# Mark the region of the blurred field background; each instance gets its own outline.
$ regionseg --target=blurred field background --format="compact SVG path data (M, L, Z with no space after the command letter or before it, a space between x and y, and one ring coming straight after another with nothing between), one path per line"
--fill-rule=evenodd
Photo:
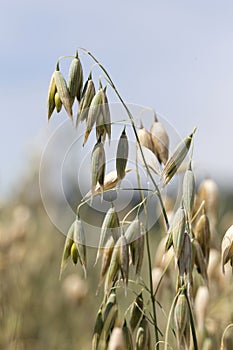
M96 296L98 281L99 265L93 268L96 250L88 247L88 277L85 281L80 266L74 266L70 263L59 282L59 273L61 257L65 238L53 225L50 221L41 202L38 184L38 172L33 167L29 172L26 180L21 183L14 197L7 202L1 204L0 215L0 349L9 350L18 349L90 349L95 316L102 297L102 288ZM219 349L220 340L223 330L233 319L232 294L232 276L229 265L225 275L222 275L219 251L221 239L226 230L233 222L233 194L229 192L220 192L220 211L217 232L212 243L214 250L209 269L210 282L210 299L208 303L205 320L205 328L215 345L213 349ZM165 328L166 320L164 313L168 313L175 284L174 271L163 281L159 295L159 301L163 307L163 311L158 308L160 325ZM162 236L161 229L158 222L151 231L151 244L153 267L162 266L161 253L161 248L157 246ZM135 296L130 290L126 299L122 290L119 295L118 301L121 312L119 322L122 321L123 313ZM224 344L228 344L224 349L232 349L232 334L229 330ZM143 277L147 282L146 258L143 269ZM197 275L198 284L203 285L203 281Z

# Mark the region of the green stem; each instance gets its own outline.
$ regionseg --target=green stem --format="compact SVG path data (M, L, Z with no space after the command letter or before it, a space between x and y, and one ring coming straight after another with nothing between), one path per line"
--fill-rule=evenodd
M185 288L184 293L188 306L189 310L190 321L191 329L192 333L193 341L194 350L198 350L198 345L196 335L194 320L192 310L189 299L187 294L187 290Z
M148 226L147 215L147 211L144 194L142 190L143 189L140 190L141 198L141 199L142 204L143 202L146 219L146 234L145 232L146 240L146 245L148 261L149 282L150 288L150 295L152 307L153 315L153 321L156 344L156 350L159 350L159 338L157 320L155 297L153 291L152 269L151 255L150 251L149 236ZM137 152L136 153L136 170L138 183L138 187L141 188L141 183L140 177L138 169L138 165Z
M137 143L139 146L140 151L145 166L148 174L156 190L157 194L161 207L164 218L166 223L167 229L169 228L169 223L165 208L163 202L161 194L157 184L156 183L150 171L145 158L142 148L141 144L138 137L136 128L132 113L130 111L128 107L122 98L114 84L110 76L107 71L104 67L95 57L92 53L87 50L83 48L79 48L88 54L99 66L105 74L111 86L115 92L126 111L129 117L136 139Z

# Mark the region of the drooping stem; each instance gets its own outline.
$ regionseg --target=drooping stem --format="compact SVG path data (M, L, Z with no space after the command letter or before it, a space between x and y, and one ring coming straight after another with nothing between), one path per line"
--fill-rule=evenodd
M133 116L129 109L127 105L122 98L111 78L109 74L102 64L101 64L93 54L87 50L83 48L79 48L88 54L98 65L105 74L110 84L126 111L130 120L137 143L139 146L140 151L145 166L148 174L156 190L156 193L158 197L161 207L164 218L166 223L167 229L169 228L169 223L168 219L164 205L160 191L157 184L152 176L146 161L142 148L141 144L139 140L134 120Z

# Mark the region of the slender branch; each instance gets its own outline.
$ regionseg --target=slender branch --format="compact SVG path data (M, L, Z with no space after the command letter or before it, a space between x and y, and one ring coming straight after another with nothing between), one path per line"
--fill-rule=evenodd
M115 92L120 101L125 109L129 117L136 139L137 143L139 146L140 151L145 166L148 174L157 192L157 194L161 207L164 218L166 223L167 229L169 228L169 223L165 208L163 202L161 194L157 184L152 176L146 161L142 148L141 144L139 140L133 116L128 107L122 98L111 78L109 74L105 68L104 67L91 52L83 48L79 48L88 54L99 66L105 74L108 79L109 83Z

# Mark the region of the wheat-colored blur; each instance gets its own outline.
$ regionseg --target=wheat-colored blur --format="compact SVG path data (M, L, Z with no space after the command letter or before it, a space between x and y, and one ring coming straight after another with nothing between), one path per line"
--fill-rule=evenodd
M99 263L94 267L96 250L88 248L88 271L87 280L84 280L81 267L69 265L59 282L59 275L60 263L65 237L57 231L50 221L40 200L37 175L32 170L32 176L23 182L17 195L6 204L2 203L0 210L0 349L5 350L50 349L69 350L80 349L90 349L95 318L102 298L102 288L96 296L100 269ZM233 288L231 270L229 262L225 267L225 276L222 272L221 261L221 239L226 231L233 223L233 211L232 194L227 196L220 193L220 200L219 217L210 250L208 271L209 279L209 291L205 286L199 274L195 275L195 286L200 286L194 290L194 306L198 339L201 345L200 349L204 349L205 344L213 344L208 349L220 349L220 340L225 327L233 321L233 308L232 298ZM157 295L159 303L157 307L159 328L165 333L167 317L175 291L177 272L172 262ZM163 256L165 242L161 222L156 224L151 233L151 248L153 259L153 277L155 290L166 265L171 256L170 251ZM123 313L135 296L130 290L130 281L127 299L123 291L119 293L118 298L120 313L116 326L120 327L123 320ZM232 349L233 339L232 332L230 329L226 334L224 342L224 349ZM147 262L145 258L142 273L144 280L148 280ZM170 342L176 350L176 340L171 332ZM167 210L172 207L170 199L167 203Z

